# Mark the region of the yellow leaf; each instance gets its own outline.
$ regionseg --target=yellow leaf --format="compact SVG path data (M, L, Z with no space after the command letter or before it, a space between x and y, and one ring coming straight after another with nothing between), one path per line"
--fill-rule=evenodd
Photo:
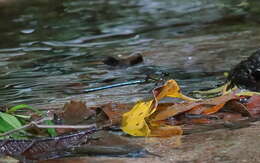
M180 127L176 126L169 126L161 128L161 126L156 126L156 127L150 124L150 116L157 110L158 102L161 99L167 96L172 97L179 98L187 100L196 100L191 98L187 97L180 92L180 88L175 80L169 80L161 87L155 88L153 91L154 99L146 102L139 102L128 112L124 114L123 113L122 124L121 129L125 132L131 135L136 136L160 136L160 131L164 131L168 133L166 134L161 133L162 137L164 135L177 135L182 134L182 131Z
M149 100L151 101L143 102L138 102L132 109L132 110L124 114L123 113L122 124L122 130L127 133L134 136L146 136L150 135L150 130L147 123L145 118L149 117L153 112L153 110L151 110L151 105L153 104L153 100Z
M198 99L194 99L186 96L181 93L180 88L176 81L174 80L168 80L164 86L161 88L163 88L161 92L159 97L157 98L159 99L163 98L167 96L168 97L179 98L185 100L191 101L195 101Z

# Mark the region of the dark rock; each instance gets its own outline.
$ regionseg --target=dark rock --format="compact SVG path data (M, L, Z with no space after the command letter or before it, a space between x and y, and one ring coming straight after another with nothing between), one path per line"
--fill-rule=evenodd
M253 91L260 91L260 49L257 50L257 51L253 53L250 57L245 60L241 62L232 69L230 74L228 78L229 81L231 81L231 87L235 86Z

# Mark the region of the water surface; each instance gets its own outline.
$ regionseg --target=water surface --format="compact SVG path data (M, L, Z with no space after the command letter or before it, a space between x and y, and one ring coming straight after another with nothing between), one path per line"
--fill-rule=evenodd
M158 74L166 72L180 83L185 92L205 88L210 88L224 82L223 72L227 71L257 48L260 41L258 37L259 33L258 2L253 1L248 4L233 0L167 0L163 1L157 0L69 0L37 0L33 1L25 0L15 0L5 2L0 1L0 81L0 105L11 105L23 103L37 105L42 105L56 103L62 103L71 99L81 99L93 104L112 101L123 102L132 102L146 96L155 85L147 84L110 89L89 94L82 94L78 90L131 80L142 79L148 74ZM125 56L138 51L144 55L144 63L132 67L115 69L103 64L102 60L107 56Z

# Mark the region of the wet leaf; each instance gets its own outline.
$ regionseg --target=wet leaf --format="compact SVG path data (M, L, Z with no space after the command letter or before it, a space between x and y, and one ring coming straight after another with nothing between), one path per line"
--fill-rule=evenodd
M168 80L164 85L164 86L156 88L153 90L153 94L156 100L159 100L165 97L169 97L178 98L189 101L195 101L198 99L194 99L184 95L181 93L180 88L176 81L174 80Z
M67 124L76 124L81 122L87 119L96 112L93 112L95 111L89 109L84 102L78 101L70 101L70 103L66 103L63 108L64 111L63 112L61 115L61 119L63 119L66 125Z
M151 101L143 102L138 102L132 109L132 110L124 114L123 115L122 126L122 130L127 133L134 136L149 136L151 131L147 123L145 118L149 117L152 113L154 110L151 106L153 102L153 100L149 100Z
M154 88L153 93L154 99L149 101L142 102L142 101L137 103L132 109L132 110L128 112L123 115L122 126L122 130L127 133L134 136L155 136L155 134L153 135L151 131L151 127L149 121L150 121L150 117L157 109L158 105L158 101L165 97L171 97L178 98L186 100L196 100L183 95L180 91L180 89L176 81L172 80L168 80L162 87ZM173 128L168 127L170 133L179 134L183 133L179 131L179 127L175 132L171 129ZM160 136L157 134L160 132L156 132L156 136ZM160 126L157 126L156 129L159 129ZM152 128L155 129L155 127Z
M152 120L150 121L157 121L164 120L168 118L179 114L190 110L195 107L199 105L198 103L194 102L186 102L184 103L177 103L173 105L166 108L162 109L157 112L154 113L152 117Z
M231 111L238 113L239 113L243 116L252 117L251 113L249 112L247 107L243 104L240 102L236 100L229 100L231 101L227 102L224 108L224 110Z
M208 107L203 110L202 114L206 114L207 115L215 113L219 111L228 101L236 99L239 99L239 97L232 93L231 93L217 97L205 100L201 102L201 105L206 106L210 106L211 104L211 107Z
M183 133L183 131L181 127L179 126L175 126L165 125L155 126L151 125L151 136L162 137L169 137L175 135L182 135Z
M109 120L111 124L116 125L121 123L122 119L122 115L128 111L129 111L129 105L123 104L118 104L111 103L104 105L100 107L104 113L105 113Z
M260 117L260 95L254 95L247 101L248 102L244 104L246 107L248 111L252 117Z
M201 101L192 101L181 103L177 103L164 109L154 113L152 120L153 121L157 121L164 120L168 118L185 112L189 112L191 114L204 114L209 115L207 114L212 114L218 111L224 106L226 102L230 101L232 99L237 99L238 97L233 94L228 94L226 95L225 95L209 99Z

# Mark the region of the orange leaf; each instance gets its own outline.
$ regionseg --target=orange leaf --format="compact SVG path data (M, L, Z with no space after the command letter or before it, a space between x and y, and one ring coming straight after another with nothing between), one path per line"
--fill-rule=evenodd
M225 104L226 103L221 103L221 104L214 106L211 107L204 110L203 113L204 114L208 115L211 114L218 112Z
M181 135L183 134L183 131L180 126L173 126L165 125L163 126L155 127L151 127L151 134L152 136L161 137L168 137L172 136Z
M195 102L184 102L186 103L181 103L175 104L163 110L159 110L159 111L154 113L151 118L151 121L157 121L164 120L168 118L179 114L190 110L194 107L195 107L199 104Z
M222 96L209 99L202 101L190 101L188 102L175 104L163 110L157 111L152 115L152 120L150 121L155 121L164 120L170 117L183 113L188 111L192 113L203 114L212 114L218 111L224 106L226 102L231 100L232 99L237 99L238 97L233 94L228 94Z

